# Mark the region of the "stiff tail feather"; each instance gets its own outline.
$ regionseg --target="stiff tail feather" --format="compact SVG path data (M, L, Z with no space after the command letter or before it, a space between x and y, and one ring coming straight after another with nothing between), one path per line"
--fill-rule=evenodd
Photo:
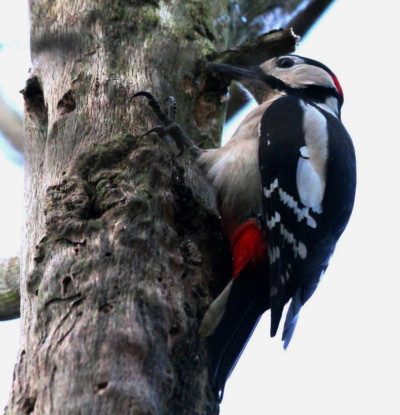
M260 291L266 293L267 288L265 274L248 271L243 272L240 276L231 281L229 285L215 301L213 304L219 301L219 305L224 304L219 309L224 314L217 316L218 322L214 324L213 331L203 329L206 325L210 329L212 325L206 321L210 316L206 316L202 324L203 334L208 335L208 345L210 364L209 371L210 377L218 397L221 402L226 381L230 375L264 311L269 308L268 295L260 295Z

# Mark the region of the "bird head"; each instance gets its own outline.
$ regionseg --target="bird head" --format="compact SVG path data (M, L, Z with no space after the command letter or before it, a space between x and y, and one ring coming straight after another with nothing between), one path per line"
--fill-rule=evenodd
M265 101L275 94L280 93L280 94L297 95L305 100L310 101L320 106L338 117L340 116L340 109L343 103L343 91L337 78L331 70L323 64L317 61L296 55L285 55L270 59L258 66L242 67L226 64L210 63L210 70L231 81L235 80L242 84L256 100L260 103Z

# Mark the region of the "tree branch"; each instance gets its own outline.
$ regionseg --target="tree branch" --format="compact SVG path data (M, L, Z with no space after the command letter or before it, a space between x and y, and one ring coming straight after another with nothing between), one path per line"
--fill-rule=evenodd
M19 257L14 257L7 260L0 260L0 320L11 320L20 316L20 295L19 276L20 274Z
M235 20L236 24L234 36L231 40L231 44L240 44L245 41L256 37L263 33L286 26L287 21L300 10L307 6L310 0L288 0L283 2L275 0L255 0L251 1L245 0L239 0L234 4L237 6L232 9L236 11L237 16Z
M306 7L306 8L296 15L294 17L288 24L287 27L291 27L295 33L302 37L307 33L326 10L335 0L315 0Z
M310 2L299 12L297 12L307 1L299 4L289 3L284 10L282 6L275 8L281 11L280 22L284 21L282 14L286 14L286 18L293 16L291 20L285 25L286 29L283 33L291 29L298 37L298 41L308 32L325 11L335 0L315 0ZM271 28L271 13L267 12L272 10L270 2L255 2L243 2L248 6L243 6L243 12L248 20L247 24L253 27L252 31L260 30L266 27ZM226 116L226 120L230 119L247 103L247 98L237 86L232 85L230 92L230 99L227 110ZM281 51L271 56L266 56L259 53L259 49L256 47L254 57L259 54L260 58L258 62L254 62L251 58L247 62L243 61L242 65L246 66L260 63L274 56L287 53L293 52L295 49ZM267 14L268 13L269 23L266 22ZM247 41L244 45L248 44Z
M4 99L0 95L0 130L5 137L15 150L22 154L23 154L24 150L23 137L24 137L23 124L21 116L14 110L8 106Z
M291 28L287 28L266 33L254 39L249 40L236 47L225 51L216 57L215 62L224 63L241 66L248 66L257 65L273 57L288 53L294 52L296 46L300 39Z

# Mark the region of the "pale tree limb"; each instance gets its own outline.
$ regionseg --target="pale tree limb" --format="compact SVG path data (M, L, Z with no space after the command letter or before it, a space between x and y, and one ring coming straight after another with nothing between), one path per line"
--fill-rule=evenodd
M20 313L20 295L19 276L20 274L19 257L14 257L7 260L0 260L0 320L10 320L19 317Z
M24 152L24 134L22 117L13 109L9 106L0 94L0 130L3 135L16 151L22 155Z

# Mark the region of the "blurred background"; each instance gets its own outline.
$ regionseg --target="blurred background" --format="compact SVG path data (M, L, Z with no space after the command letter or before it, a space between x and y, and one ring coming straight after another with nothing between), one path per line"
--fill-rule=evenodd
M398 154L400 137L397 122L399 107L397 100L400 95L397 35L398 20L393 1L381 0L378 4L374 2L336 0L303 40L296 53L321 61L333 70L340 80L345 96L342 118L355 144L358 162L358 185L355 209L349 225L338 245L329 267L316 293L303 309L290 347L285 352L278 337L269 339L269 313L263 318L227 384L220 414L283 415L299 414L316 415L372 413L390 415L400 414L400 401L398 397L400 336L397 331L399 311L397 305L400 274L398 267L400 221L399 216ZM26 0L3 0L0 4L0 92L9 105L22 115L22 96L17 92L23 88L29 69L29 31ZM21 156L0 135L0 259L16 255L18 251L23 208L23 172ZM0 408L6 406L18 349L19 320L0 322ZM226 135L231 134L237 119L226 130Z

